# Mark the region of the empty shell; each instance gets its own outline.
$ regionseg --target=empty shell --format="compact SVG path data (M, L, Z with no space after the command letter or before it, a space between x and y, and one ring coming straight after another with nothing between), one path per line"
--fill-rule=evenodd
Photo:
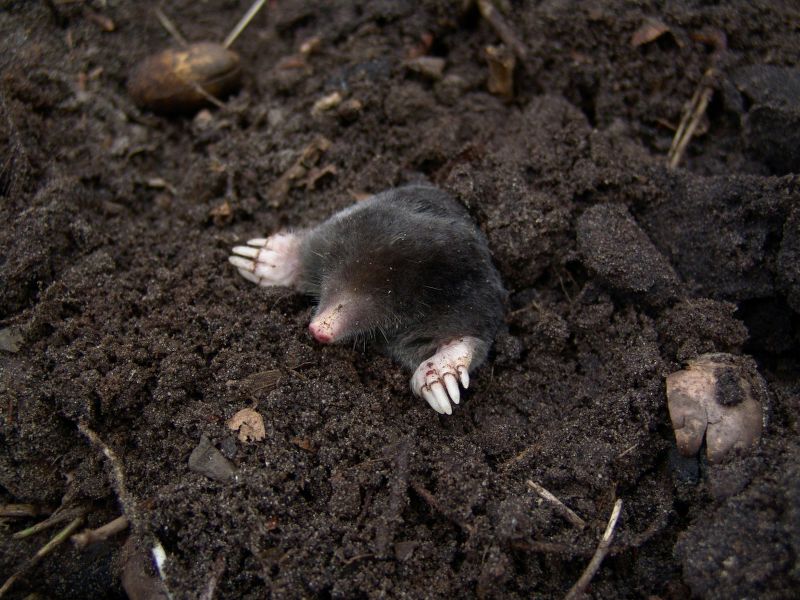
M666 389L669 411L678 449L684 456L692 456L698 452L705 436L708 460L712 463L719 462L734 450L746 449L757 443L761 435L766 397L766 385L750 359L718 353L703 355L689 362L686 369L673 373L666 378Z

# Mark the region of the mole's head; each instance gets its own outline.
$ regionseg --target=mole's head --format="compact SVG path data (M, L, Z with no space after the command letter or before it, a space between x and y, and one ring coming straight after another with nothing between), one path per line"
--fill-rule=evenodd
M358 335L373 335L380 331L384 337L401 324L408 309L402 276L393 263L366 258L349 262L323 276L319 290L319 302L308 329L317 341L324 343L332 343Z

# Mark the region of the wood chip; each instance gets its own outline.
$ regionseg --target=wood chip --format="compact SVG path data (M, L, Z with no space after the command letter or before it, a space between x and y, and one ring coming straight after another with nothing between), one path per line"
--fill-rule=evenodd
M338 172L335 165L329 164L319 168L315 167L310 169L305 179L305 188L309 191L316 189L317 184L322 178L335 176Z

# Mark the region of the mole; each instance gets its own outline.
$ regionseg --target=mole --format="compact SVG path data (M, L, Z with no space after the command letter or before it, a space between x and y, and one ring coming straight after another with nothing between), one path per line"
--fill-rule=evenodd
M269 237L249 240L246 246L235 246L229 259L243 277L261 286L287 286L316 298L317 304L309 328L311 335L323 345L363 336L372 338L389 356L413 372L410 383L413 394L424 399L438 414L452 414L452 405L460 402L459 384L468 389L471 371L483 364L496 334L504 322L506 292L492 260L486 239L471 219L466 209L442 190L428 185L410 185L381 192L341 211L314 228L279 232Z

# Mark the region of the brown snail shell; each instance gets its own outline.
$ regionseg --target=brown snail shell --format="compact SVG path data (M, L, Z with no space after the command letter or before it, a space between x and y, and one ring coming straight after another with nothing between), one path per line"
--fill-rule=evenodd
M241 78L240 58L236 53L217 43L199 42L180 49L168 49L146 58L136 66L129 77L128 91L135 103L141 107L164 113L191 112L209 104L209 97L221 98L238 88Z

